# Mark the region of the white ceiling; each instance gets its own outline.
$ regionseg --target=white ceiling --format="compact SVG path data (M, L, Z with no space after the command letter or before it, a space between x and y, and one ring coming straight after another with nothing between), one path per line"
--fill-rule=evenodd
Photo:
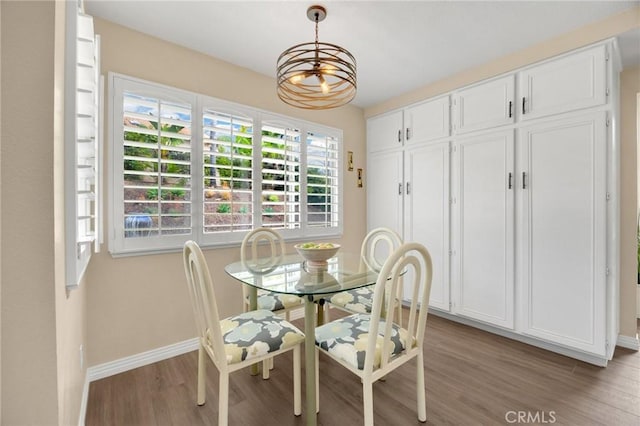
M636 6L640 5L640 1L347 1L180 1L152 0L119 1L109 0L84 0L87 13L190 48L275 78L276 59L282 51L295 44L314 41L314 24L306 18L306 9L314 3L327 7L327 18L319 26L320 41L338 44L349 50L357 59L358 93L353 103L362 107L368 107L461 71L484 63ZM637 64L640 60L640 31L634 30L620 41L625 64Z

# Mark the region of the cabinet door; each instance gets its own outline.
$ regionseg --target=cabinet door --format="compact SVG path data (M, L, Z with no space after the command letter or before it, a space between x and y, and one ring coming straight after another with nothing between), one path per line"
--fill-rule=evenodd
M593 113L580 118L548 122L520 129L520 166L525 174L521 213L521 268L523 324L525 333L551 341L600 355L605 355L606 259L606 138L605 113Z
M454 129L457 134L461 134L477 130L513 123L515 114L514 95L514 74L493 80L456 92L453 96L453 108L455 116L454 123Z
M394 112L370 118L367 121L367 152L374 152L401 147L404 139L403 132L403 115L401 110Z
M450 130L450 101L449 96L445 96L433 100L409 107L404 111L405 139L406 145L425 142L449 136Z
M519 92L520 96L519 109L522 120L526 120L573 110L600 105L606 103L606 73L605 46L598 46L582 52L577 53L533 67L527 69L519 73Z
M456 226L457 244L455 263L457 298L455 309L458 314L507 328L514 328L514 195L515 191L514 168L514 137L512 130L461 140L457 149L457 180L458 190Z
M426 246L432 258L433 270L432 284L429 305L446 311L450 311L449 248L450 234L449 230L450 156L449 141L407 150L405 154L405 241L416 241ZM409 299L411 295L405 292L405 299Z
M369 230L379 227L385 227L395 230L399 235L403 235L402 218L403 188L403 154L401 150L396 151L370 154L368 159L367 188L367 211L368 215L367 224Z

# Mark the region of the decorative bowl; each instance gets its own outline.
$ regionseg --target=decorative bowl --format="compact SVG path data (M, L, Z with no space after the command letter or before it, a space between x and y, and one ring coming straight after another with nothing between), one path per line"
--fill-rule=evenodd
M311 267L327 267L327 260L334 256L340 248L340 244L326 243L302 243L294 246L297 252L307 261L307 265Z

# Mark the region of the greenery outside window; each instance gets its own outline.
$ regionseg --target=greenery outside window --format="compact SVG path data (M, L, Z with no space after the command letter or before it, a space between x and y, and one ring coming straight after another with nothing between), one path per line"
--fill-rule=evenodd
M249 230L261 226L273 227L290 239L338 236L342 233L340 157L342 134L339 130L172 88L116 74L110 74L110 86L112 95L110 109L111 147L110 223L109 250L115 255L179 250L186 239L194 239L204 246L220 246L238 244Z

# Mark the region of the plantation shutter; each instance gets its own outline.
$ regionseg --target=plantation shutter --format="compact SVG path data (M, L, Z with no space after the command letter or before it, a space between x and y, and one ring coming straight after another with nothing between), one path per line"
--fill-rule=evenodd
M65 279L67 288L74 288L79 284L91 258L92 250L98 252L100 248L102 223L100 218L101 176L100 170L101 158L101 144L99 131L100 121L100 67L99 63L100 51L99 36L94 34L93 17L82 13L82 2L70 4L66 9L65 60L65 170L64 187L65 209Z
M273 228L301 229L300 190L301 135L300 130L266 121L262 123L262 138L261 142L262 156L261 168L262 180L261 197L262 215L262 226Z
M306 176L307 194L307 227L312 228L330 228L339 226L339 148L338 139L332 136L307 132L306 160L307 170Z
M205 108L203 112L203 131L202 135L203 145L203 229L205 234L220 232L247 231L253 228L253 122L251 118L219 112Z
M191 214L191 132L192 126L191 105L125 91L123 95L123 128L122 141L124 148L123 164L124 176L123 195L124 211L124 239L190 234L192 231Z

